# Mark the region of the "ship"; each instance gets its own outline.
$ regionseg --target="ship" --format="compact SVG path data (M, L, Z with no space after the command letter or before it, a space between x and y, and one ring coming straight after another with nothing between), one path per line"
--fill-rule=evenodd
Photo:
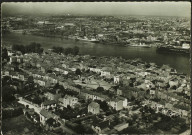
M144 42L143 44L141 43L139 44L132 44L127 46L137 47L141 47L150 48L152 46L150 45L146 45Z
M175 47L173 46L157 46L156 52L161 53L173 53L186 54L190 54L190 48Z
M86 37L80 38L82 37L77 37L76 40L85 41L97 43L100 41L95 38L92 38L90 39Z

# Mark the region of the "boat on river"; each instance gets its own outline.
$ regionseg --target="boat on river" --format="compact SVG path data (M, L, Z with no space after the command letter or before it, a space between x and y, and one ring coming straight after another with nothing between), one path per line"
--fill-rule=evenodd
M132 44L128 46L137 47L141 47L150 48L152 46L150 45L146 45L144 42L143 44L141 43L139 44Z
M84 41L93 42L98 43L100 41L95 38L90 38L90 39L86 37L80 38L82 37L77 37L76 40L79 41L77 40Z
M189 55L190 53L190 48L177 47L171 46L158 46L156 50L158 53L176 53L185 54Z

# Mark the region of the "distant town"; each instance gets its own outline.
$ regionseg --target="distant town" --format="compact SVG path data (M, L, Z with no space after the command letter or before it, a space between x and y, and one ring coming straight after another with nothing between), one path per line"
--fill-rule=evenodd
M43 47L40 43L35 41L28 44L22 45L18 43L8 45L2 44L2 115L3 124L2 128L6 134L60 134L74 135L77 134L180 134L190 129L191 110L190 101L190 79L189 75L180 72L166 64L160 66L152 62L146 62L139 58L131 59L126 59L121 57L109 56L101 56L83 55L79 53L81 49L79 46L71 47L63 47L55 46L46 50ZM10 16L2 18L2 34L17 33L25 35L35 35L40 37L61 38L61 40L68 39L86 42L99 43L105 45L128 47L142 47L146 48L157 47L157 53L171 53L190 54L190 19L178 17L122 16L81 16L66 14L61 16ZM17 127L14 131L10 129ZM21 124L24 128L20 129Z
M116 45L123 46L138 46L142 47L161 46L160 51L167 52L180 52L189 53L190 43L190 18L168 17L161 17L139 16L123 16L119 17L111 16L76 16L68 14L63 16L41 17L20 16L18 17L7 17L3 18L2 23L3 24L2 31L3 33L12 32L27 34L32 34L41 36L52 37L56 37L68 39L80 40L92 42L98 42L104 44Z

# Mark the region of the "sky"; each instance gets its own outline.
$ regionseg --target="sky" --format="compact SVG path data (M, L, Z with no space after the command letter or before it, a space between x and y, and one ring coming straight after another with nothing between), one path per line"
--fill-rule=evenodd
M99 15L142 15L163 16L173 16L190 17L191 10L191 6L190 2L16 2L18 3L10 2L4 2L2 5L2 15L15 15L19 14L30 15L41 15L46 14L53 15L72 14L77 15L75 14Z

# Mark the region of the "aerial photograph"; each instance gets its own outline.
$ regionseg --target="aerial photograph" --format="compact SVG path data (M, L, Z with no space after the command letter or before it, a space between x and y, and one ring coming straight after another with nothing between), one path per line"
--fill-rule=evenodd
M101 134L130 135L134 134L157 135L191 135L191 63L190 59L191 33L191 2L5 2L1 4L1 108L1 134L6 135L94 135Z

